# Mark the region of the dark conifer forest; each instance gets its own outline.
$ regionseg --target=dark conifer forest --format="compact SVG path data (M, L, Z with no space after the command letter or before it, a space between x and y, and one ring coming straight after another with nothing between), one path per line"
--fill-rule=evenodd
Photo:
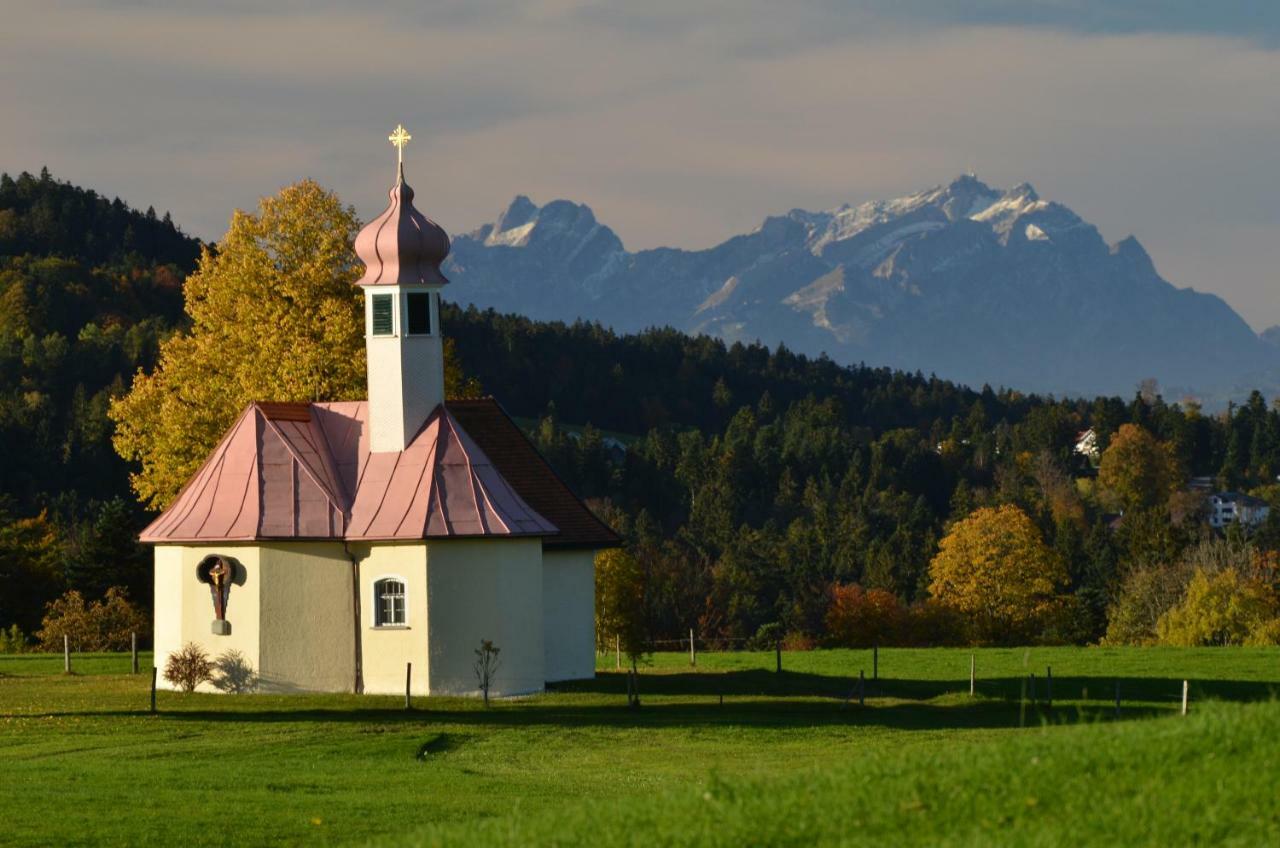
M745 638L772 627L799 645L828 639L833 598L845 586L884 591L904 610L928 608L931 563L952 526L984 507L1014 505L1029 517L1066 575L1068 604L1030 638L1074 642L1154 638L1153 622L1124 618L1157 576L1203 560L1214 545L1268 563L1280 545L1278 512L1251 530L1213 531L1206 522L1203 487L1248 491L1280 507L1280 412L1256 392L1241 405L1209 415L1191 401L1166 402L1154 385L1137 386L1132 397L1054 399L993 387L967 388L931 377L797 356L785 349L726 343L660 328L624 337L592 323L539 323L517 316L450 307L441 316L466 372L530 429L531 438L572 487L622 533L644 573L645 625L651 639L674 638L695 628L706 637ZM201 246L170 221L42 174L0 177L0 627L38 628L45 603L70 587L99 598L109 586L124 585L142 605L150 605L150 553L133 540L148 518L130 494L127 464L112 450L107 401L127 389L135 372L153 368L160 340L182 325L182 280L193 270ZM1106 452L1121 431L1148 436L1167 466L1161 479L1125 473L1123 451ZM1076 452L1077 438L1091 428L1097 436L1098 456ZM1100 481L1098 467L1109 461L1116 472ZM1191 478L1212 478L1192 491Z

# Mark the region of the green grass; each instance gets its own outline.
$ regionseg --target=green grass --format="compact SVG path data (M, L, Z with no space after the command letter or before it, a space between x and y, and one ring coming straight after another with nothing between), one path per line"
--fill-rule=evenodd
M149 675L130 676L128 655L75 657L74 675L63 675L61 656L0 657L0 844L214 844L402 842L406 833L421 844L785 844L903 842L1054 844L1230 842L1259 845L1280 838L1280 705L1270 700L1280 686L1280 649L1046 649L977 651L978 697L968 697L969 650L881 650L878 681L867 680L865 708L856 703L856 671L872 672L870 651L786 653L783 675L773 674L773 653L703 654L690 670L687 653L658 654L642 672L642 708L629 711L612 657L601 658L601 677L534 698L503 700L487 711L470 699L418 699L409 714L399 698L339 696L224 696L159 693L159 715L147 715ZM1042 699L1044 666L1053 666L1054 707L1023 703L1025 675L1034 670ZM1192 680L1192 716L1176 716L1183 678ZM1113 717L1114 680L1125 698L1121 721Z

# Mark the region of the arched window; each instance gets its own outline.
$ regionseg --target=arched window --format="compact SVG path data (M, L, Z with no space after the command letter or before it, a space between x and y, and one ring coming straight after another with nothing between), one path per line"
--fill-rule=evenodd
M405 583L400 577L388 577L377 580L373 585L374 627L406 626L407 621Z

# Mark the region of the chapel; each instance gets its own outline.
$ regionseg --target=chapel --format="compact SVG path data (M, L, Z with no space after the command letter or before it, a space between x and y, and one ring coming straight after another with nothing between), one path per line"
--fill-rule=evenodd
M563 482L495 399L446 399L439 296L449 282L440 269L451 248L447 232L413 206L414 192L404 180L403 148L410 136L399 126L389 138L401 154L388 208L359 233L354 247L362 263L368 394L367 401L294 403L263 401L249 404L172 504L142 532L141 540L155 546L154 647L157 667L189 641L202 646L211 657L243 657L263 691L446 694L477 693L476 650L487 640L500 650L490 693L504 695L538 692L548 683L594 676L594 554L620 541Z

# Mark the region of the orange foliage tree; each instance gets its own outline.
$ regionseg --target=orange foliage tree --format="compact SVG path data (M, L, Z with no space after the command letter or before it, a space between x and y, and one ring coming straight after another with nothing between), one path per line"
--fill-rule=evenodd
M1021 509L1012 505L978 509L950 528L930 566L932 596L965 616L972 641L1008 643L1032 639L1062 604L1060 592L1068 580L1062 561L1046 546L1037 527Z
M859 584L842 585L834 584L831 588L831 601L825 619L827 638L831 644L844 647L869 647L875 644L892 644L900 641L905 637L906 612L898 598L893 594L881 589L864 590Z

